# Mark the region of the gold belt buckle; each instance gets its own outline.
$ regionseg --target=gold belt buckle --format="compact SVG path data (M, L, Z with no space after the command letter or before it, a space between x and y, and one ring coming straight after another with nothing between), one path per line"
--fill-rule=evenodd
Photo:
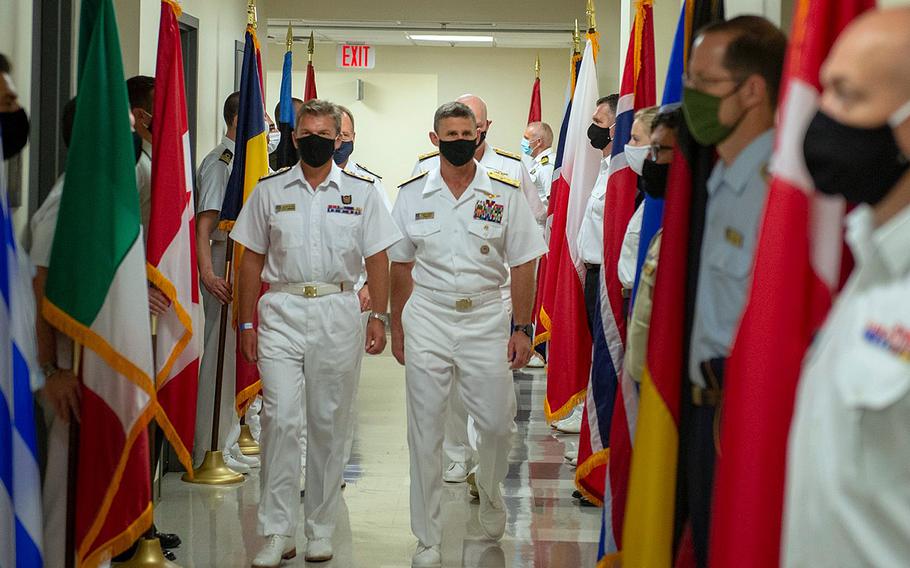
M473 301L469 298L466 298L457 300L455 306L458 311L466 311L471 309L473 305Z
M304 287L304 297L310 298L314 298L318 296L318 291L316 286L308 285Z

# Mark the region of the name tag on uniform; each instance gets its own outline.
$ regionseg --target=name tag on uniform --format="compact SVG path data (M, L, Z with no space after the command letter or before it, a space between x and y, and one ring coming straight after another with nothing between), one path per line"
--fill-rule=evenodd
M280 204L275 206L275 213L294 211L296 210L296 204Z
M501 224L503 212L503 205L489 199L487 200L478 200L475 205L474 215L474 219L486 221L494 223Z
M430 220L435 218L435 212L431 211L429 212L419 212L415 214L415 220Z
M352 215L362 215L362 208L358 207L349 206L329 205L327 209L327 213L336 213Z
M731 227L727 227L725 230L725 238L727 242L734 246L738 248L742 248L744 243L744 238L742 233Z

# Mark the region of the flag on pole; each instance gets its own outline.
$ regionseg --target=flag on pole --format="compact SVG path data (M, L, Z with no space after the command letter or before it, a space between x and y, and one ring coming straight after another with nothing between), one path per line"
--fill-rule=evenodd
M541 109L540 86L540 75L539 77L540 66L539 55L536 64L536 77L532 87L532 90L530 106L528 118L528 124L541 121Z
M562 249L558 251L549 250L541 258L538 264L536 293L534 310L533 314L535 318L535 335L533 343L534 349L546 360L547 343L550 337L549 327L550 323L549 318L543 308L543 300L547 289L546 280L548 269L548 264L555 261ZM565 147L565 138L567 133L578 73L580 69L582 54L577 50L573 50L570 60L570 75L566 90L566 100L554 164L555 166L554 177L560 177ZM549 243L552 230L554 207L557 200L554 186L551 190L551 199L549 200L545 233ZM552 295L556 290L551 290Z
M818 108L820 95L819 68L841 30L855 17L876 4L871 0L802 0L796 8L785 73L776 150L772 163L772 179L758 242L752 288L728 364L715 490L710 555L712 565L777 566L779 562L780 536L786 466L787 440L803 355L821 324L841 283L841 262L844 201L816 192L803 160L802 146L808 124Z
M611 491L612 483L606 483L608 468L613 478L614 470L627 472L631 451L630 433L635 427L626 425L627 416L637 416L637 392L633 381L622 373L626 324L623 314L623 293L617 267L626 230L634 212L637 189L637 175L628 165L623 150L630 140L635 111L654 105L655 93L652 5L651 0L638 0L621 84L604 209L604 255L601 269L600 296L595 310L593 358L580 436L576 486L592 502L605 505L606 524L614 529L605 531L604 553L615 553L621 546L621 520L624 514L625 482L615 487L618 491Z
M306 75L305 90L303 100L308 101L318 97L316 88L315 71L312 61L312 57L314 53L315 47L314 37L312 33L308 45L308 62Z
M33 392L42 386L42 377L38 370L35 340L35 318L36 310L31 279L31 268L28 259L17 242L7 198L2 150L0 145L0 258L0 566L41 568L43 564L43 541L42 498Z
M589 39L586 43L566 130L563 158L558 176L554 182L550 201L553 213L549 245L549 253L542 306L542 322L549 333L548 353L549 359L545 411L548 422L567 416L577 403L583 400L591 362L591 342L583 296L584 265L577 249L576 240L589 196L598 174L602 155L589 144L586 133L596 106L598 94L593 42Z
M162 0L159 32L153 124L153 145L151 209L146 252L148 280L168 297L173 307L158 317L156 341L156 379L159 407L158 422L185 468L192 475L192 448L196 417L196 405L199 365L202 348L201 341L204 324L196 260L194 208L192 173L180 34L177 20L182 10L173 0Z
M298 160L297 152L292 140L296 119L293 102L292 77L292 55L293 39L292 30L289 25L286 43L286 51L283 64L278 115L275 117L281 137L278 147L276 151L278 168L293 166Z
M233 167L225 192L219 228L229 232L242 207L261 177L268 175L267 132L263 118L264 110L261 94L256 56L258 49L253 25L247 25L239 101L238 122ZM241 417L260 391L261 383L255 363L249 363L240 355L240 343L235 341L237 350L236 365L236 410ZM235 246L233 265L235 272L239 266L242 247ZM235 306L239 295L235 289ZM232 329L238 323L233 320ZM238 281L234 278L235 287Z
M634 439L635 451L632 458L623 535L623 559L631 565L647 568L660 568L670 566L673 546L673 505L676 482L676 467L678 447L678 402L669 403L660 395L650 374L641 380L639 412ZM663 98L664 105L681 101L686 39L686 6L684 2L681 10L669 63ZM663 224L664 200L645 196L636 283L636 292L643 262L652 239ZM656 326L652 324L651 333L656 333ZM678 398L678 388L672 392Z
M78 66L78 97L56 230L49 265L43 314L49 323L84 347L81 368L81 418L76 487L76 541L78 565L92 566L127 549L150 525L152 517L147 427L156 409L144 250L127 98L115 14L111 0L83 0L81 9ZM97 150L103 140L104 152Z

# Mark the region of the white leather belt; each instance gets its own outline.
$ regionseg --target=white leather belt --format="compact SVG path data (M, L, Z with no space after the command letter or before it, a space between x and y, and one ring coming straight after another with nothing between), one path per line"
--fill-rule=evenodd
M282 292L310 298L320 297L353 290L353 284L348 282L336 283L326 283L316 282L314 283L272 283L269 287L269 291L276 292Z
M467 312L493 302L502 302L502 296L499 289L469 294L462 294L455 292L446 292L429 289L419 286L414 286L414 292L440 305L453 308L460 312Z

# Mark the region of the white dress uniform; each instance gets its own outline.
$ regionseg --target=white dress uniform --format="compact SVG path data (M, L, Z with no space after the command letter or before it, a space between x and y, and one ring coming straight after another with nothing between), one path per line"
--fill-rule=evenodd
M804 361L789 438L782 560L784 567L848 566L905 567L910 559L910 358L910 206L876 229L871 208L863 205L847 216L847 238L857 263L854 271Z
M196 428L194 438L194 463L200 463L211 444L212 414L217 366L221 302L203 286L202 293L205 316L204 349L200 368ZM205 156L198 169L197 182L199 193L197 212L212 211L220 212L223 203L225 191L232 170L235 142L225 136L215 148ZM220 423L218 446L226 452L234 443L239 433L239 421L235 408L235 381L236 333L230 325L226 329L222 397L219 405ZM211 235L211 251L213 268L216 275L223 278L226 259L226 233L217 228Z
M266 257L261 277L271 288L259 301L258 364L263 386L261 498L258 517L260 534L295 536L298 515L301 412L301 396L306 399L308 447L305 494L306 530L307 539L331 538L336 521L343 465L344 428L348 423L355 374L364 343L364 333L353 285L361 274L363 259L381 252L402 238L377 192L372 180L340 169L333 163L327 179L316 188L310 187L298 165L260 181L238 217L231 235L236 242Z
M644 206L642 202L638 207L629 221L622 245L620 257L618 264L618 277L622 285L625 290L631 290L634 285L636 277L639 248L641 229L643 220Z
M539 198L542 204L546 207L549 203L549 199L555 166L555 156L552 148L547 148L535 157L534 157L528 171L530 177L537 189Z
M401 316L404 329L410 463L410 502L412 530L425 547L441 544L441 488L443 426L438 418L445 413L450 398L459 397L479 430L477 486L489 496L499 495L499 484L505 477L516 408L514 388L506 355L511 325L499 291L509 275L509 269L534 260L546 252L546 245L525 200L517 190L517 183L478 165L476 175L463 195L456 200L437 169L403 185L392 214L406 236L388 252L393 262L413 262L414 288Z
M546 220L546 207L539 197L537 188L530 176L519 155L494 147L488 142L484 142L485 149L479 163L489 170L499 171L509 177L520 182L521 186L521 192L527 197L527 202L534 217L539 224L543 225ZM413 169L412 175L416 175L422 172L427 172L439 168L439 152L437 150L418 156L418 160Z
M540 200L537 187L532 180L519 155L495 147L484 141L485 149L479 163L488 170L498 171L519 182L521 191L526 198L531 211L538 224L544 225L546 221L546 207ZM452 406L447 414L446 432L444 444L445 453L450 462L455 463L470 464L475 457L471 441L475 433L469 431L469 416L456 397L452 397ZM439 150L419 155L413 170L413 175L439 168ZM511 306L508 276L501 290L503 301L507 306Z
M576 243L582 262L593 265L601 265L603 261L603 245L604 235L603 231L605 198L607 182L609 175L609 169L610 157L604 157L601 162L599 174L592 189L576 239Z
M140 205L141 223L147 239L147 229L150 217L151 205L151 168L152 144L143 139L142 142L142 150L138 161L136 165L137 183Z

